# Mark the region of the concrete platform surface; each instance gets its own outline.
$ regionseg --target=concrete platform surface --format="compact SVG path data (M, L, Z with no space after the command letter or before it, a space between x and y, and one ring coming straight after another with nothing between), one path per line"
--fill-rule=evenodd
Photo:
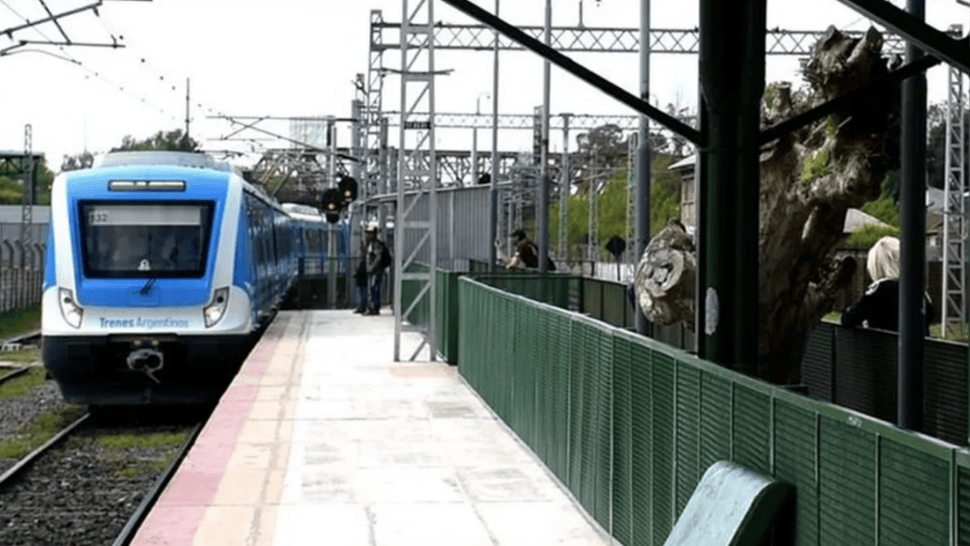
M254 350L200 435L197 442L137 534L134 545L359 546L486 546L605 545L610 539L586 517L542 465L461 380L455 367L439 362L393 362L393 316L362 317L347 311L281 312ZM401 357L407 359L419 345L417 335L402 336Z

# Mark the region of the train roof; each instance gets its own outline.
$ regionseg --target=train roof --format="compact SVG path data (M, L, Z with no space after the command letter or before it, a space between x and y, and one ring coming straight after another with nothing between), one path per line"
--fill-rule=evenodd
M192 168L208 169L226 172L231 172L234 168L227 163L217 161L210 155L198 152L161 151L152 150L150 151L132 151L110 152L103 157L98 167L138 166L174 166Z

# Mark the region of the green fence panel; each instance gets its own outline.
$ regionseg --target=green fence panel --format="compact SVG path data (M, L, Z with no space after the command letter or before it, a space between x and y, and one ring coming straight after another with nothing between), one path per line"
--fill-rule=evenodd
M945 544L949 541L950 461L944 458L936 458L891 438L879 438L879 543L888 545L935 544Z
M968 455L966 451L956 453L956 459L958 466L956 470L957 478L956 519L956 531L958 535L958 542L959 546L970 546L970 463Z
M674 440L675 452L675 491L676 495L675 512L678 516L682 512L699 481L702 474L699 463L700 441L700 413L698 405L700 398L700 369L677 362L675 371L676 393L676 412Z
M436 283L438 291L436 301L437 312L436 316L438 348L447 363L454 364L458 362L458 348L459 318L458 305L459 300L458 291L458 273L441 270L438 270Z
M752 386L736 384L734 392L733 423L733 453L732 460L752 470L771 475L770 460L771 456L770 451L770 395L767 388L762 389Z
M514 361L515 365L514 399L515 403L515 420L514 427L520 439L535 452L536 404L536 371L535 360L536 356L537 332L536 323L534 317L538 311L535 307L528 305L516 305L516 334L514 339L515 347Z
M817 546L819 542L818 529L818 483L816 471L817 467L817 413L793 403L775 399L774 420L775 477L796 486L797 492L795 536L796 544Z
M876 436L844 422L823 415L820 424L820 450L819 455L820 489L820 543L824 545L849 544L875 544L875 530L876 450Z
M586 376L589 370L585 363L585 337L589 327L574 320L571 327L570 356L569 462L568 485L571 492L584 506L589 506L587 493L589 489L587 482L589 478L588 458L590 409L591 399L590 386Z
M618 336L630 343L631 349L631 376L632 482L631 486L633 513L631 546L645 546L654 544L654 503L656 482L653 478L653 452L656 440L654 433L653 386L653 351L647 350L631 336Z
M612 403L613 425L612 436L613 448L611 485L612 489L612 533L621 544L633 546L633 442L632 361L633 345L626 337L614 336L613 341L612 385L613 399Z
M675 360L672 355L658 351L653 353L651 390L652 408L651 408L653 440L652 458L653 500L653 543L659 545L663 544L672 527L676 514L673 510L674 473L674 439L675 429L674 394L675 376L674 372Z
M554 364L554 376L553 410L556 416L553 431L553 440L556 444L550 449L554 454L550 467L562 483L569 483L569 470L571 441L570 437L571 423L571 389L572 363L570 341L573 337L571 320L559 314L553 314L551 325L551 358Z
M592 517L611 532L625 546L662 545L703 470L713 461L726 459L793 484L797 488L795 544L801 546L876 544L970 544L970 452L933 439L907 432L880 421L754 380L658 343L563 310L528 301L464 279L460 283L459 370L503 420L507 421L546 463Z
M595 442L593 447L594 451L595 479L593 495L595 499L593 513L594 518L606 529L611 530L611 505L612 483L611 477L613 458L613 413L612 409L613 395L613 335L603 327L594 327L592 339L595 343L588 345L591 353L588 365L595 367L596 391L593 431Z
M701 373L700 408L700 430L699 463L698 467L701 474L714 462L725 460L730 460L731 446L731 414L727 409L731 407L731 383L727 380L714 374Z

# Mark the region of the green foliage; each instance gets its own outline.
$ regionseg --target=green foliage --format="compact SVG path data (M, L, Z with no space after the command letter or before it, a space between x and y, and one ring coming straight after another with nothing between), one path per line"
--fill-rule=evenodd
M0 362L32 363L39 360L40 354L39 349L26 349L24 350L0 352Z
M151 150L174 151L194 151L198 149L200 144L189 136L183 134L182 129L176 129L169 132L159 131L154 135L144 140L137 140L130 135L124 136L121 146L112 149L111 151L146 151Z
M863 249L869 249L881 238L886 236L899 237L899 229L896 227L888 227L867 225L860 228L853 232L846 241L851 246Z
M827 117L826 124L826 131L827 135L831 138L835 137L838 130L838 119L834 114Z
M889 196L884 194L875 200L865 204L861 209L864 212L891 226L899 228L899 210L897 206Z
M34 367L27 372L0 385L0 399L7 398L20 398L26 396L46 381L44 368Z
M135 476L160 473L174 460L175 452L188 438L188 431L147 434L117 434L104 436L97 438L97 444L103 450L99 455L100 459L118 464L118 474L123 477L131 478ZM143 450L153 450L154 454L146 459L142 453L134 459L128 451L133 449Z
M627 233L627 191L628 180L626 171L618 171L598 195L599 218L597 247L601 249L612 236L619 235L628 241L634 233ZM680 215L680 177L666 169L678 158L668 156L656 156L653 161L653 178L651 188L651 234L655 234L666 225L669 219ZM587 244L589 213L589 194L578 194L568 197L567 214L567 243L571 256L575 256L579 245ZM549 222L550 228L550 246L555 249L559 244L560 204L557 199L550 207ZM606 251L602 250L603 257L608 257Z
M39 163L34 165L34 179L35 183L34 194L34 204L47 206L50 202L50 189L55 175L47 167L46 159L42 159ZM22 204L24 199L24 189L22 185L23 175L9 172L0 176L0 204Z
M93 166L94 158L92 153L85 151L80 154L67 156L63 157L61 168L61 171L68 171L91 168Z
M785 85L783 82L774 82L766 86L763 95L763 103L766 108L770 108L778 94L780 86Z
M812 155L804 158L802 171L800 179L802 183L809 184L818 178L828 173L830 169L828 152L824 147Z
M0 459L19 459L48 441L68 423L78 418L85 409L77 407L69 407L53 412L49 412L41 415L32 422L24 432L13 437L0 442Z
M0 314L0 339L6 339L40 329L41 321L41 309L40 304L36 304L29 307L21 309L13 310Z
M970 329L966 323L959 323L955 329L948 332L946 336L942 335L942 324L933 324L929 326L930 333L930 337L940 339L944 339L959 342L967 342L970 338Z
M97 439L99 446L105 449L156 448L165 448L178 447L187 439L187 432L178 432L176 433L134 434L119 434L103 436Z

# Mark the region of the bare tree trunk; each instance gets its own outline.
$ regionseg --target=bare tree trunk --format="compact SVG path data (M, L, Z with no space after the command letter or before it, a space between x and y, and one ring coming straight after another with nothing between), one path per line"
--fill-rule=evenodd
M823 314L829 311L839 290L849 282L856 266L854 260L834 260L834 250L844 237L843 228L847 210L877 198L886 173L898 165L898 87L887 87L882 93L766 145L761 154L759 239L760 259L759 297L760 319L758 376L782 385L800 382L800 365L808 336ZM862 86L888 71L886 60L881 58L882 35L873 28L862 38L848 38L832 27L819 42L804 74L810 85L809 92L793 94L789 86L771 86L766 92L767 107L762 122L769 126ZM693 295L693 274L680 276L683 287L672 287L668 281L659 292L647 280L658 267L669 269L673 263L694 263L691 248L673 251L690 255L690 259L659 254L648 246L638 267L635 281L638 298L648 318L659 323L693 319L693 302L684 303L685 294Z

